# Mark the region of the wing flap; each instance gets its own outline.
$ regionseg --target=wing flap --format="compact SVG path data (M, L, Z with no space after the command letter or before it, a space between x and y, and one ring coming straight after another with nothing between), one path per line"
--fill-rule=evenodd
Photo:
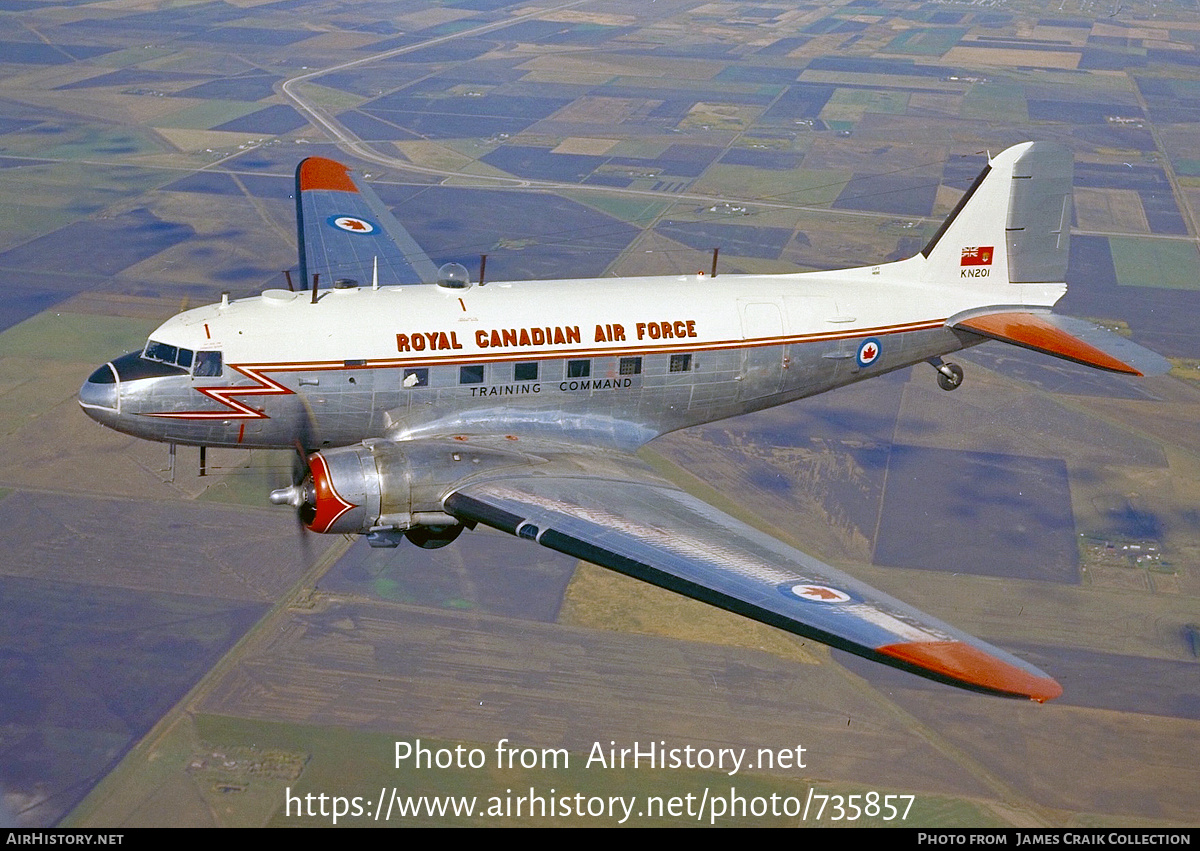
M362 285L371 284L377 267L379 285L434 283L436 270L432 262L371 188L356 181L350 169L336 161L321 157L309 157L299 164L296 175L297 220L301 274L304 288L311 287L312 275L319 274L322 287L331 286L339 279L351 279Z
M1126 339L1082 320L1051 314L1036 314L1024 312L1001 312L969 317L952 323L955 328L1092 367L1112 372L1138 376L1162 374L1171 368L1170 363L1157 354Z
M550 470L460 484L444 500L445 511L470 523L480 522L559 551L817 641L939 681L982 692L1045 701L1061 695L1061 687L1043 672L1014 656L963 633L723 513L648 472L630 467L630 477L558 475Z

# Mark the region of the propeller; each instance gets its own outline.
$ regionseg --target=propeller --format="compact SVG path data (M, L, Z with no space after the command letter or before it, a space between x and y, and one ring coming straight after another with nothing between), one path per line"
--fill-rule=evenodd
M308 526L315 516L315 488L305 452L297 442L297 452L293 455L291 467L291 485L273 490L269 495L270 502L277 505L287 505L295 509L294 516L296 520L300 548L305 565L310 565L312 561L311 535Z
M311 523L315 513L315 495L308 458L319 446L313 410L302 388L294 394L301 410L294 412L295 436L293 442L294 454L291 469L290 486L273 490L268 498L276 505L290 505L297 510L302 523Z
M316 496L315 487L308 459L311 452L315 450L318 443L312 409L304 393L296 393L302 409L294 442L295 452L292 457L290 486L276 489L269 494L270 503L278 505L289 505L294 509L301 546L306 564L311 562L311 545L309 527L316 515Z

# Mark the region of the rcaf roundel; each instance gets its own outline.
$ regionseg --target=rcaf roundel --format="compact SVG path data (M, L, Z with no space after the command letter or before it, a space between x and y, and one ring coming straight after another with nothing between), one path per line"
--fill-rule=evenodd
M806 601L836 604L849 602L853 599L849 594L837 589L822 585L806 583L798 583L785 586L781 589L787 594Z
M368 235L374 233L378 230L378 226L369 220L360 217L347 215L335 215L328 218L328 223L341 230L350 233Z
M860 367L867 367L874 363L879 357L881 353L881 346L878 340L874 338L869 338L860 344L857 353L857 362Z

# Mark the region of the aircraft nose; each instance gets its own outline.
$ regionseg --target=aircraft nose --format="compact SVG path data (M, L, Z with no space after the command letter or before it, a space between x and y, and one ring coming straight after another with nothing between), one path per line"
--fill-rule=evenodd
M116 374L111 364L106 364L95 370L82 386L79 393L79 402L84 411L94 418L99 420L104 413L115 412L118 406L118 387Z

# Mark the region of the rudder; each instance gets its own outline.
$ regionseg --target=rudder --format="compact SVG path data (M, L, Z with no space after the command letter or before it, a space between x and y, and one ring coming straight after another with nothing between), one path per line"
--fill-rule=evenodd
M1069 244L1072 213L1073 156L1066 147L1056 143L1036 142L1014 165L1007 228L1007 243L1009 266L1009 280L1014 283L1055 283L1064 282L1069 258Z

